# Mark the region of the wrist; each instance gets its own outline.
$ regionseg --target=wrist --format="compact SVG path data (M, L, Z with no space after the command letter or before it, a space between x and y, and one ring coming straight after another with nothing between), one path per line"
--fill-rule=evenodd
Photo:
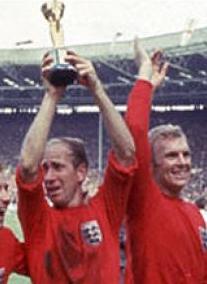
M103 91L104 89L102 84L98 77L96 79L95 77L95 81L94 79L92 83L91 83L89 88L90 88L93 93L96 93L100 91Z
M152 66L151 62L145 61L145 62L141 64L138 75L140 77L138 78L143 78L145 80L149 80L149 82L152 78L153 71L152 70Z
M48 85L46 88L46 93L54 99L58 100L63 96L65 91L65 87L55 87L52 85Z
M52 90L48 90L48 88L45 93L45 99L49 101L55 101L53 102L58 103L59 99L60 101L61 95L59 95L56 91Z

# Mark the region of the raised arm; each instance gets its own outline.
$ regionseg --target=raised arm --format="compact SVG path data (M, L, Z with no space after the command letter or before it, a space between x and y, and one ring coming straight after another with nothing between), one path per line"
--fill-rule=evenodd
M139 68L138 79L129 96L126 116L126 120L133 135L136 147L136 158L139 164L138 170L136 174L134 185L130 193L129 204L128 208L129 220L136 220L142 216L142 210L145 206L146 202L151 198L152 194L151 190L146 190L148 184L152 181L151 166L151 152L148 137L148 133L150 120L151 104L154 88L157 88L162 82L164 78L167 67L167 65L162 66L160 61L162 52L156 51L153 55L151 60L150 58L142 46L137 38L135 38L134 46L135 56L135 60Z
M67 59L70 63L74 64L78 71L79 75L79 79L82 84L88 87L91 91L95 101L99 108L102 114L105 126L110 138L114 152L118 161L123 165L131 165L134 161L135 146L134 145L133 139L122 117L116 110L113 104L107 95L104 89L102 84L97 75L95 69L93 65L90 61L80 57L73 53L69 52L68 53Z
M138 79L129 95L128 104L126 115L126 119L135 140L136 147L137 151L137 156L139 163L143 153L142 148L148 143L146 143L149 126L150 114L152 96L154 90L160 86L164 79L167 70L168 64L161 65L161 60L162 52L159 50L154 52L151 59L142 46L138 38L135 38L134 43L135 62L139 68ZM145 157L142 158L145 159Z
M42 71L43 79L46 90L45 94L42 101L39 111L29 129L24 139L21 151L20 160L20 170L21 174L26 181L32 181L36 176L39 164L41 162L46 144L50 128L52 123L56 108L57 103L63 94L66 89L62 87L56 88L50 85L46 79L47 78L48 70L52 62L52 59L48 54L44 56L42 64Z
M135 37L134 44L134 50L135 62L139 70L138 75L138 79L136 82L129 95L127 107L126 118L128 124L135 140L137 150L140 146L136 144L140 141L141 136L139 131L147 133L149 126L149 114L151 105L152 91L153 87L151 83L152 73L152 64L150 58L140 43L139 39Z

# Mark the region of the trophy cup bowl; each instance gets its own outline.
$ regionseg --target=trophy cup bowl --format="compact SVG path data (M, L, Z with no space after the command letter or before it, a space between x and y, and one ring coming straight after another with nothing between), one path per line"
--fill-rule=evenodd
M55 59L55 62L50 71L48 75L48 79L51 84L57 87L70 85L74 84L77 80L77 72L75 68L72 64L61 61L61 57L60 56L62 50L64 54L65 52L65 50L58 49L54 49L50 52L52 55L54 54L53 58Z
M53 47L50 52L54 59L54 63L48 75L48 79L51 84L57 87L71 85L77 81L77 71L73 65L64 61L64 57L66 53L64 46L64 35L63 28L60 22L61 18L63 17L65 5L61 1L57 0L53 0L52 2L47 2L43 4L41 9L44 16L47 21L48 21L49 25L50 34L52 42Z

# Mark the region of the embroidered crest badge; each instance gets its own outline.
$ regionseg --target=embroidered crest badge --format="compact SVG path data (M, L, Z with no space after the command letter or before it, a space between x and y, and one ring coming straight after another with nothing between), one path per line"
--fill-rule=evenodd
M103 239L103 235L101 231L100 227L97 221L95 220L91 220L93 221L88 221L81 224L81 233L84 241L88 244L96 246L100 244L101 243Z

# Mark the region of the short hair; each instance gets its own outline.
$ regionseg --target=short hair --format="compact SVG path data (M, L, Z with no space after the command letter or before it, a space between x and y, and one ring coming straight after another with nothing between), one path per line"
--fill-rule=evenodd
M183 131L181 127L177 125L168 124L164 124L155 127L150 130L148 136L149 134L149 140L151 145L153 146L154 143L159 139L166 140L164 139L173 138L185 137L187 140L186 136Z
M154 160L155 149L155 145L158 140L162 140L161 141L168 139L175 138L179 138L184 137L187 141L187 138L182 129L179 125L167 124L163 124L152 128L149 132L148 134L149 140L151 146L153 159Z
M54 138L50 139L47 143L47 146L49 146L53 144L60 143L66 146L67 149L68 147L68 150L72 151L73 155L72 162L74 167L77 168L80 164L84 163L87 169L89 165L89 164L87 156L85 149L84 142L83 140L79 138L67 137L57 137L59 138Z
M207 203L207 201L206 197L202 196L198 198L195 200L195 202L196 206L200 209L204 209Z

